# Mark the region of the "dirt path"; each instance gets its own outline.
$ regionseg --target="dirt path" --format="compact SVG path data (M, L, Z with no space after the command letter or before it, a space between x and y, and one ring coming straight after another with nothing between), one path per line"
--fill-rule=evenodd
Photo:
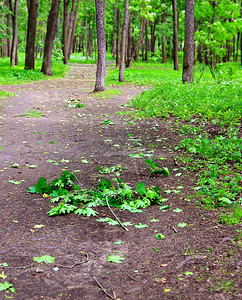
M0 272L8 277L0 279L0 283L7 282L14 285L16 295L8 290L0 291L0 299L11 297L15 299L108 299L107 295L100 289L94 278L112 295L113 290L119 299L240 299L239 280L239 245L234 239L237 227L226 227L218 223L218 212L205 210L186 197L192 193L194 173L189 173L186 167L174 161L174 146L178 144L180 137L170 129L170 124L161 120L130 120L127 115L116 113L125 110L124 103L142 91L141 87L128 86L114 87L113 93L109 91L102 94L92 94L96 67L87 65L72 65L67 77L61 80L52 80L18 86L5 86L4 90L14 92L17 96L1 100L0 119L0 192ZM87 218L73 214L48 218L46 214L52 205L48 199L40 195L27 193L29 186L33 186L42 175L50 181L59 176L63 170L76 171L77 177L84 187L92 187L100 177L97 166L110 166L119 164L126 168L121 177L133 187L138 182L144 182L148 185L160 185L164 197L168 198L169 209L165 211L158 210L159 206L153 206L139 213L115 210L123 222L129 221L135 224L148 224L147 228L140 229L130 226L128 233L118 226L111 226L96 221L94 217ZM148 178L148 170L143 158L133 158L128 155L133 153L150 153L157 162L160 157L165 158L163 165L169 168L172 176ZM33 257L49 255L56 258L54 264L39 264L33 261ZM126 258L121 264L107 262L107 255L119 254ZM112 217L107 208L99 208L99 217L106 216ZM166 237L162 240L155 239L158 232ZM110 119L113 124L106 125L101 123ZM178 223L186 223L187 227L178 227ZM180 213L172 211L177 208L182 209ZM78 103L82 107L69 107ZM121 240L123 244L113 244ZM9 267L1 267L6 262ZM160 221L150 222L154 219Z

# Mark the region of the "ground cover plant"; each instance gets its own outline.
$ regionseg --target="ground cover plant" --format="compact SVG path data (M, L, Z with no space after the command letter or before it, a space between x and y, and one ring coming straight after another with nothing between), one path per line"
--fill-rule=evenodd
M161 80L160 84L144 92L133 100L131 105L139 110L136 114L140 114L141 116L167 118L173 115L176 119L172 125L174 130L185 136L177 149L182 149L191 154L189 157L179 157L182 161L188 163L189 169L199 171L199 178L195 189L201 196L202 202L209 206L234 206L236 210L236 215L241 218L241 161L241 152L240 121L242 109L241 102L242 89L241 80L241 69L238 64L231 64L225 66L221 64L214 70L207 68L204 73L205 65L202 70L200 66L195 69L195 77L198 79L192 84L183 84L166 77L166 80ZM145 70L143 72L144 76L148 76ZM211 127L216 127L215 132ZM223 221L227 220L224 216ZM140 71L142 75L142 68Z
M20 84L29 82L34 81L46 80L50 79L49 77L40 72L41 68L42 59L37 57L36 62L35 70L25 70L24 67L24 55L23 53L19 53L19 64L13 68L9 68L9 58L1 58L0 75L0 84L2 85L13 84ZM58 78L59 77L63 77L69 68L66 64L65 66L62 61L57 59L53 58L52 65L53 76Z

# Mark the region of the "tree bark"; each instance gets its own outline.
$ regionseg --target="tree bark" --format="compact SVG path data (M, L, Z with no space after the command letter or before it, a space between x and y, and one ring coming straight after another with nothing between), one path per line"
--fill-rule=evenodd
M78 3L75 15L73 24L70 37L69 37L70 39L69 44L68 59L69 60L72 53L72 47L74 39L76 29L77 25L78 17L80 6L80 1L78 1Z
M36 28L37 20L38 4L38 0L30 0L29 6L28 17L28 21L27 38L26 42L25 61L25 69L29 70L34 69L35 65L35 48Z
M162 63L167 63L166 47L166 39L165 34L163 34L162 39ZM166 21L165 9L164 11L163 9L162 16L162 23L163 25Z
M136 62L138 61L139 54L140 48L141 42L142 44L144 30L145 26L145 18L143 17L141 17L141 21L140 28L139 36L134 49L133 53L133 57Z
M131 29L132 31L131 26L131 14L129 14L129 18L128 31L128 36L127 53L126 66L127 68L131 67L132 57L132 34Z
M145 61L148 61L148 56L149 46L148 31L148 20L146 20L145 29Z
M185 28L184 47L183 68L183 72L182 79L183 83L189 82L193 82L193 66L194 46L194 0L185 0Z
M177 0L172 0L173 10L173 54L174 66L174 70L179 70L178 57L178 22L177 5Z
M119 82L124 82L124 66L125 58L126 42L126 38L127 28L129 20L129 10L128 12L129 1L127 0L125 0L125 8L124 19L122 35L121 52L120 64L119 73Z
M103 0L95 0L96 10L96 18L97 34L98 54L97 70L96 75L96 80L94 92L104 91L105 89L105 72L106 52L105 29L104 18L104 13L105 13Z
M63 3L63 20L62 33L63 51L63 56L64 56L63 60L64 64L68 64L68 32L69 18L68 7L70 0L64 0Z
M11 12L12 10L13 16L12 14L13 34L11 50L10 62L10 66L13 67L17 64L17 50L18 36L17 38L18 30L18 12L19 0L15 0L14 5L14 7L13 8L12 1L13 0L9 0L9 5Z
M51 76L53 75L51 70L52 54L53 46L55 38L55 35L57 27L58 9L59 11L60 0L52 0L52 3L48 18L47 25L47 30L45 42L44 51L43 62L41 72L42 72L46 75Z
M113 19L114 17L113 21L113 25L112 38L112 54L113 58L115 58L116 50L116 46L115 31L116 22L117 14L117 0L116 0L114 6Z
M118 8L117 15L117 32L116 47L116 67L118 67L120 63L120 23L121 15L120 8Z
M151 34L151 57L153 57L155 52L155 47L156 37L155 32L157 23L157 19L154 20L156 21L152 22L154 23L150 22Z

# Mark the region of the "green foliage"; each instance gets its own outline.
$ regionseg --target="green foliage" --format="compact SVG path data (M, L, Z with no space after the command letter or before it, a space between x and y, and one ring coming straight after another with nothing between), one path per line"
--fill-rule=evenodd
M242 207L239 205L232 210L223 214L221 218L221 222L223 223L227 223L229 225L233 225L241 223L242 217Z
M24 54L20 52L19 57L19 65L14 67L15 68L10 68L9 65L10 65L9 58L2 58L1 60L0 73L0 84L4 85L9 84L20 84L33 81L47 80L51 78L48 76L43 75L40 71L42 64L42 59L36 59L36 63L35 70L25 70L24 67ZM52 72L55 78L56 77L63 77L68 70L69 68L68 66L64 65L62 61L58 61L54 59L53 58L52 67Z
M124 183L122 179L116 178L114 180L114 184L109 180L102 178L100 180L96 187L88 189L81 188L74 184L75 176L68 171L64 171L60 178L54 180L50 183L47 182L46 178L41 177L35 186L29 188L29 193L37 193L50 195L52 203L58 202L57 206L52 208L47 214L51 216L74 212L76 214L88 216L95 216L99 213L92 208L102 205L107 206L107 200L110 206L117 207L128 210L132 212L141 212L140 208L144 208L149 206L154 203L162 204L163 201L159 191L159 187L146 187L143 182L137 184L137 188L136 190ZM112 219L99 219L98 222L108 222L108 224L116 225Z
M8 290L14 293L15 291L14 287L13 289L13 284L11 284L6 281L4 283L0 283L0 291Z
M162 169L160 168L158 163L154 163L152 159L150 158L148 159L145 160L145 161L148 165L151 172L151 174L162 174L166 177L170 175L170 173L167 167L162 168Z
M119 263L123 263L123 260L125 260L125 258L119 255L108 255L107 260L108 262Z
M53 263L55 261L55 257L52 257L48 255L43 255L45 256L38 257L34 257L33 260L39 263L45 262L43 263L49 264Z

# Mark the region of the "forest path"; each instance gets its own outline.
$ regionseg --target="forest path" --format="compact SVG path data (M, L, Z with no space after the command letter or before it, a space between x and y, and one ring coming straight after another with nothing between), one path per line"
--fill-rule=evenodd
M73 64L65 79L57 79L16 86L4 86L4 90L14 92L16 96L1 100L0 151L0 269L8 277L4 280L12 284L17 294L10 293L16 299L107 299L106 295L99 289L94 277L110 292L114 290L119 299L234 299L239 298L238 282L239 254L238 244L230 241L235 237L234 229L217 223L217 212L203 209L187 198L193 191L195 173L189 173L185 166L174 160L174 146L179 143L180 137L172 131L169 123L158 119L142 120L134 120L124 113L126 103L133 97L142 92L143 87L130 85L110 87L105 93L93 93L96 66ZM129 221L135 224L148 224L147 228L140 229L130 226L128 233L118 226L111 226L96 221L94 217L87 218L72 214L47 218L46 212L53 206L47 197L37 194L27 194L28 188L37 182L40 177L45 177L50 181L60 176L63 170L75 171L79 180L83 186L90 187L97 183L100 175L97 170L98 166L112 166L118 164L127 168L120 173L124 181L134 187L139 182L143 182L149 186L154 185L160 186L170 208L165 211L159 210L157 205L148 208L142 213L115 210L123 222ZM162 164L170 170L171 176L165 178L161 176L149 177L145 157L129 157L132 153L152 155L153 160L157 162L161 156L164 160ZM33 263L33 257L48 255L56 258L54 265ZM126 259L121 264L107 262L107 256L119 253ZM112 216L107 208L99 207L99 217ZM229 277L233 286L229 289L223 289L222 284ZM0 291L0 299L11 295L5 291ZM164 240L155 239L158 232L165 236ZM186 223L187 227L178 227L178 223ZM2 263L7 263L9 268L1 267ZM121 239L123 244L113 244ZM173 210L177 208L181 209L179 213ZM149 220L160 220L154 223ZM81 107L73 107L79 103ZM184 275L185 271L192 273Z

